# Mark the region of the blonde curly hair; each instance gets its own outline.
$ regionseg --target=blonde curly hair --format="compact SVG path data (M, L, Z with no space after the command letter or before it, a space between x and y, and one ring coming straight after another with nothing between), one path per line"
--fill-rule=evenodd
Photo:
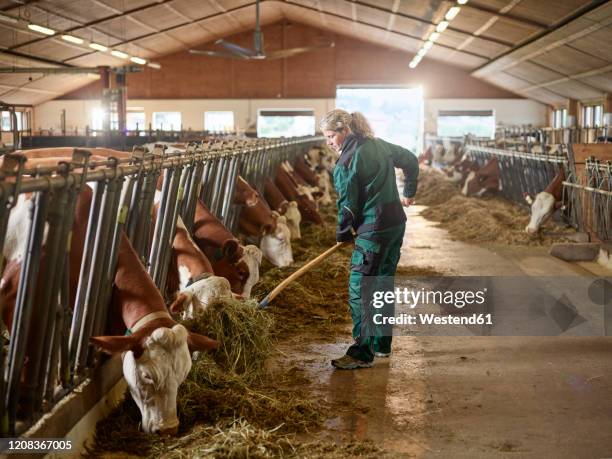
M352 114L342 109L334 109L326 114L321 120L318 127L322 130L335 131L340 131L347 127L351 132L360 137L373 138L374 134L367 120L361 112L353 112Z

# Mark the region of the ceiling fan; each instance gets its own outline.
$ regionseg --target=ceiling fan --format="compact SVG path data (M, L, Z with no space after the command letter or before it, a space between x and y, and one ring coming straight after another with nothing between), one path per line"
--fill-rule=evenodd
M259 19L260 15L259 10L259 0L256 0L256 21L254 35L254 47L252 50L221 39L219 39L214 43L224 48L223 50L207 50L189 49L190 54L218 57L222 57L247 60L269 60L289 57L306 52L317 49L334 47L336 43L332 42L322 43L308 46L265 52L263 45L263 34L260 28Z

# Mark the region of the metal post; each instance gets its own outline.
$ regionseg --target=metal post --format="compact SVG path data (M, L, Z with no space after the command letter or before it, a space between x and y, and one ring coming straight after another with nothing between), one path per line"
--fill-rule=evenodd
M26 348L28 341L33 299L36 290L42 247L43 234L48 202L48 196L46 192L38 191L36 195L34 201L30 203L30 215L31 221L26 252L22 264L16 301L9 348L7 389L9 421L9 433L14 436L20 385L20 378L24 363ZM25 416L31 416L32 406L22 406Z

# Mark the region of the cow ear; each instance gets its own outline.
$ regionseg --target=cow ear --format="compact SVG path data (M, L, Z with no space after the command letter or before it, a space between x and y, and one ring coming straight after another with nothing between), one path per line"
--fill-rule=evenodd
M222 252L223 256L233 261L237 260L242 255L239 250L240 246L237 240L228 239L223 243L222 248Z
M178 294L175 300L169 307L169 309L172 314L177 314L183 311L186 307L192 300L193 295L187 292L183 292Z
M90 343L98 347L104 352L108 354L114 354L131 350L135 348L140 347L139 343L139 339L133 336L99 336L97 337L90 337Z
M187 341L190 352L211 350L219 347L219 342L205 336L196 333L190 332Z

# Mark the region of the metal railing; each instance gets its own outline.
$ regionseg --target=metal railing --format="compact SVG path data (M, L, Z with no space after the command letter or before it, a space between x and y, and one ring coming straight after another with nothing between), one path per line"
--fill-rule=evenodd
M594 234L601 241L612 241L612 161L601 161L593 157L585 159L584 171L578 171L574 166L570 168L570 172L567 180L563 182L564 188L564 201L569 203L571 219L578 231Z
M585 127L567 128L537 127L527 126L507 126L496 130L495 140L480 144L484 146L495 146L506 149L521 149L530 153L535 146L541 151L546 151L560 145L565 146L575 143L607 143L612 142L612 126L606 126Z
M320 136L285 140L267 140L221 143L191 143L186 152L167 154L161 146L150 152L137 148L129 158L109 158L105 161L91 162L91 151L75 149L72 157L54 167L29 169L24 156L11 154L4 157L0 178L0 249L4 248L11 211L17 204L23 205L24 193L33 193L28 218L27 243L21 264L7 356L0 345L0 407L2 436L13 436L22 432L67 393L91 374L100 357L89 344L89 337L105 332L121 234L123 230L160 290L165 286L176 221L180 214L188 228L192 228L196 205L200 198L232 231L237 225L240 208L232 203L236 178L240 174L262 192L264 178L273 175L277 165L284 160L292 161L323 140ZM70 287L70 252L77 200L83 194L85 185L91 187L92 194L85 226L81 224L79 231L84 240L76 289ZM163 177L155 227L151 228L151 215L159 177Z
M502 185L501 195L508 199L523 205L526 204L524 193L528 193L532 196L545 189L562 167L567 169L568 159L564 154L542 154L527 153L473 145L466 145L466 151L482 168L493 156L499 160L500 178Z

